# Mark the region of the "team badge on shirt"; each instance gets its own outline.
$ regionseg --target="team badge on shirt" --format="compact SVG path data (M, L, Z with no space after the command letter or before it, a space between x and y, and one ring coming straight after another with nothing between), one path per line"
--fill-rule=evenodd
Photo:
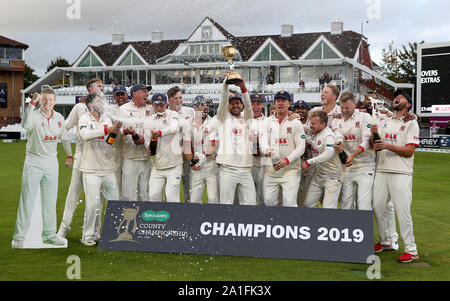
M292 128L291 127L287 127L287 133L289 133L287 134L292 133Z

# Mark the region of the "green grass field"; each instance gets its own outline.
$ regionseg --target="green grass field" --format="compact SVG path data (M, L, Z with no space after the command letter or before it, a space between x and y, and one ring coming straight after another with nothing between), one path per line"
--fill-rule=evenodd
M11 250L10 246L16 218L21 182L21 176L25 155L25 141L14 143L0 143L0 212L1 216L0 221L0 281L41 280L67 280L66 271L70 264L66 262L69 255L77 255L81 261L81 280L112 280L135 280L208 281L212 280L229 281L308 281L313 280L342 281L369 281L366 276L368 265L328 262L223 256L107 251L101 251L94 247L86 247L79 242L81 236L84 208L84 203L80 204L75 214L71 232L67 236L70 245L65 249ZM397 257L402 254L403 245L400 239L400 251L377 253L381 260L381 280L430 281L450 281L450 191L449 187L450 171L450 154L428 153L417 152L415 156L412 211L415 238L420 256L418 261L408 264L397 263ZM58 227L62 217L65 199L70 180L71 169L64 167L64 152L59 145L60 172L59 181L59 192L57 205Z

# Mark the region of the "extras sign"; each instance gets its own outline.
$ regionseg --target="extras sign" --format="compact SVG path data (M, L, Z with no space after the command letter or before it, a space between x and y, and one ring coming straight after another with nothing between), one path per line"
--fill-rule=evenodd
M250 206L207 204L194 204L147 202L108 201L101 238L98 249L109 250L137 251L241 256L299 259L367 263L367 258L373 254L373 222L372 211Z

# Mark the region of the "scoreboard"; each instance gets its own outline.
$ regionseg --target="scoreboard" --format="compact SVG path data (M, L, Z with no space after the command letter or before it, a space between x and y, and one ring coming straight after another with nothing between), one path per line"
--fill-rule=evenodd
M437 116L450 116L450 42L446 42L427 44L419 44L417 51L417 106L416 110L417 115L426 117Z

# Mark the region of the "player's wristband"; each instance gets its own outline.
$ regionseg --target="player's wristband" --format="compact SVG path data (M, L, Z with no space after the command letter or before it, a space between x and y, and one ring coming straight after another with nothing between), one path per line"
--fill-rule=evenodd
M309 166L311 165L307 162L309 161L305 161L306 166L310 167Z
M32 101L30 101L30 103L31 105L36 106L36 102Z
M242 90L241 91L242 95L243 94L248 92L248 90L246 89Z
M160 129L159 132L159 137L162 137L162 133Z
M286 157L285 159L288 165L290 164L290 162L288 158Z
M67 156L67 159L69 159L73 158L73 156Z

